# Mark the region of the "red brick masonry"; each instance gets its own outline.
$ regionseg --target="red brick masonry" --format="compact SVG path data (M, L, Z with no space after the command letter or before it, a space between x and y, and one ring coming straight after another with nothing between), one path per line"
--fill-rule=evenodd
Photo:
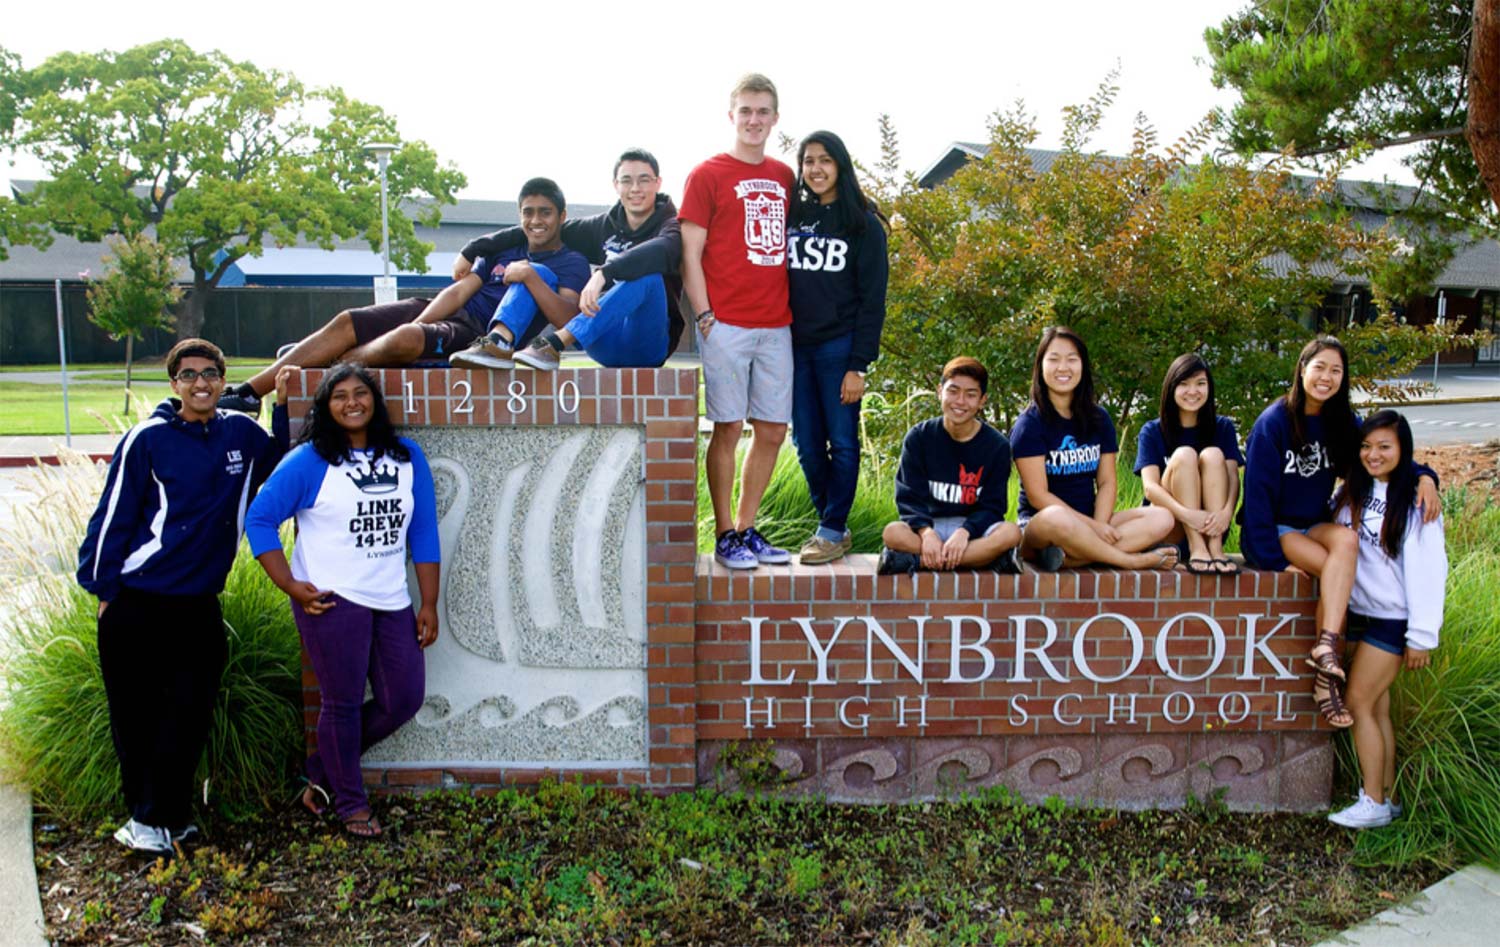
M646 428L648 765L621 770L449 769L366 769L367 781L384 789L463 784L481 791L558 776L672 792L704 783L765 785L769 762L781 773L779 791L861 801L915 800L1003 784L1032 800L1050 796L1129 807L1171 806L1221 790L1233 808L1306 810L1327 805L1333 768L1328 728L1320 726L1302 659L1313 643L1313 583L1299 576L1248 572L1235 578L1102 570L1004 576L987 573L876 577L872 556L855 556L834 565L773 567L732 575L696 553L696 371L679 369L480 372L411 369L381 372L393 418L399 425L638 425ZM293 386L292 414L296 425L322 372L308 371ZM304 670L305 712L310 741L318 703L317 681Z
M1033 800L1049 796L1123 806L1170 806L1223 789L1230 806L1305 810L1327 805L1332 766L1327 730L1319 725L1303 660L1313 638L1311 582L1293 575L1247 572L1237 577L1101 570L1007 576L985 573L876 577L872 557L854 556L840 564L731 573L700 557L697 584L698 769L700 781L741 785L745 760L762 759L745 740L773 740L771 759L790 781L783 791L818 793L834 799L887 801L922 798L1004 784ZM740 743L724 764L725 746Z

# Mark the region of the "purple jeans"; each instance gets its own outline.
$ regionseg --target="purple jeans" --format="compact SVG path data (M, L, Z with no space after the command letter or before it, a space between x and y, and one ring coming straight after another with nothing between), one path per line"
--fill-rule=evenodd
M425 664L418 642L415 616L411 608L389 611L370 609L333 594L336 606L317 616L307 614L294 600L291 609L320 688L321 706L317 727L318 749L306 759L306 778L330 792L337 815L344 820L369 808L359 761L363 752L410 720L421 706L425 692ZM363 700L367 678L373 691L370 701Z

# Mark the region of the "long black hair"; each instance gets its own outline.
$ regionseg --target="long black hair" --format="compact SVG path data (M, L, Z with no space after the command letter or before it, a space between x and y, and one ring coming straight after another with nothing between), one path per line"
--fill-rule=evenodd
M819 130L806 135L798 145L795 194L791 209L791 224L795 226L810 220L819 204L819 198L804 181L802 167L808 144L820 144L835 162L837 169L835 186L836 200L833 205L835 232L843 235L856 236L863 233L867 224L866 212L873 212L883 225L887 222L874 202L866 196L860 186L850 153L840 137L831 131Z
M1400 554L1410 515L1414 506L1418 476L1413 464L1413 436L1408 422L1398 411L1382 408L1362 423L1359 431L1361 440L1379 429L1394 428L1401 455L1387 479L1386 506L1380 533L1380 545L1393 560ZM1349 505L1352 522L1358 526L1365 501L1372 492L1373 479L1362 463L1353 463L1346 478L1344 501Z
M1060 417L1050 398L1043 377L1043 361L1047 349L1053 341L1060 338L1072 342L1079 353L1082 367L1079 381L1071 394L1071 412L1081 434L1088 436L1094 425L1097 406L1090 359L1086 344L1076 332L1065 326L1051 326L1044 331L1035 353L1031 383L1031 402L1050 425L1056 423Z
M1332 350L1338 353L1344 368L1339 388L1323 405L1320 412L1328 442L1326 448L1335 473L1339 476L1347 476L1351 466L1358 466L1355 455L1359 436L1359 423L1350 404L1350 376L1347 352L1339 341L1331 336L1319 336L1308 342L1299 355L1290 389L1285 397L1291 420L1294 446L1299 450L1306 446L1307 436L1305 417L1307 396L1302 378L1306 366L1321 352Z
M1183 444L1183 431L1180 411L1175 401L1175 389L1178 385L1201 372L1206 375L1208 387L1207 398L1197 412L1196 427L1201 439L1205 430L1211 435L1217 416L1213 376L1206 361L1196 353L1185 353L1177 357L1171 364L1165 374L1159 404L1159 417L1165 443L1169 453Z
M339 465L345 460L353 461L347 432L332 419L329 406L334 387L352 377L361 380L373 394L373 407L366 433L368 445L373 451L372 463L387 454L396 460L404 462L410 459L409 451L400 443L388 412L378 379L366 366L356 362L346 362L335 365L326 372L313 396L313 403L297 439L297 444L310 443L318 455L332 465Z

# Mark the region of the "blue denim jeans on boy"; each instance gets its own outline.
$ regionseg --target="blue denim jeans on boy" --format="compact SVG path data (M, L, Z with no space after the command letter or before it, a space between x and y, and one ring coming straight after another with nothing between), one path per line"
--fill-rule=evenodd
M846 405L841 402L841 387L849 366L853 333L819 344L794 347L794 384L792 434L813 504L821 520L817 535L834 543L842 540L857 487L860 463L859 403Z
M546 326L547 322L530 291L520 282L509 287L491 319L487 331L502 323L511 332L512 348L518 350L522 348ZM532 263L532 268L548 287L556 293L558 281L554 273L544 265Z
M600 297L598 312L593 317L580 313L567 324L566 329L593 360L606 367L658 367L665 361L668 351L668 296L661 275L651 275L633 280L617 282Z

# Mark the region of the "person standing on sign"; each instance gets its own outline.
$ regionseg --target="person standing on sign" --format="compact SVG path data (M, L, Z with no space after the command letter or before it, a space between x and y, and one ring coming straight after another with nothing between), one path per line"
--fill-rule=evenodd
M736 132L732 149L702 162L689 174L679 215L682 227L684 289L700 335L706 415L714 426L706 453L706 477L716 522L715 560L730 569L754 569L760 564L789 564L791 553L770 543L755 529L755 520L791 418L793 397L792 317L788 302L787 219L794 172L787 165L765 155L765 145L780 114L775 84L761 74L744 76L731 92L729 118ZM754 434L743 461L738 509L732 512L736 456L743 425L748 418Z
M192 840L199 831L191 821L195 772L208 737L227 648L218 598L235 557L247 502L274 467L282 449L252 418L215 409L224 386L225 360L220 348L200 338L177 342L165 359L174 395L126 433L111 462L103 491L79 552L78 584L98 597L98 651L125 802L131 816L113 837L131 850L151 855L172 854L174 843ZM272 423L286 439L285 411L279 405Z
M866 373L878 355L884 319L888 269L884 220L860 188L850 154L841 139L829 131L808 134L799 147L798 174L789 240L789 273L794 349L793 438L820 525L802 547L799 559L804 564L823 564L845 556L852 544L846 523L855 496L860 470L859 420Z
M293 615L321 691L317 749L306 761L307 786L301 804L315 815L324 815L329 802L349 835L366 839L383 834L364 792L360 755L408 721L419 710L426 690L422 650L437 640L440 557L434 484L425 456L415 442L396 435L375 375L358 363L343 363L330 370L319 384L297 446L276 469L249 510L246 528L252 551L273 582L291 597ZM293 561L288 565L277 527L293 515L299 527ZM414 564L422 604L414 616L406 576L408 553ZM367 680L373 697L364 701Z

